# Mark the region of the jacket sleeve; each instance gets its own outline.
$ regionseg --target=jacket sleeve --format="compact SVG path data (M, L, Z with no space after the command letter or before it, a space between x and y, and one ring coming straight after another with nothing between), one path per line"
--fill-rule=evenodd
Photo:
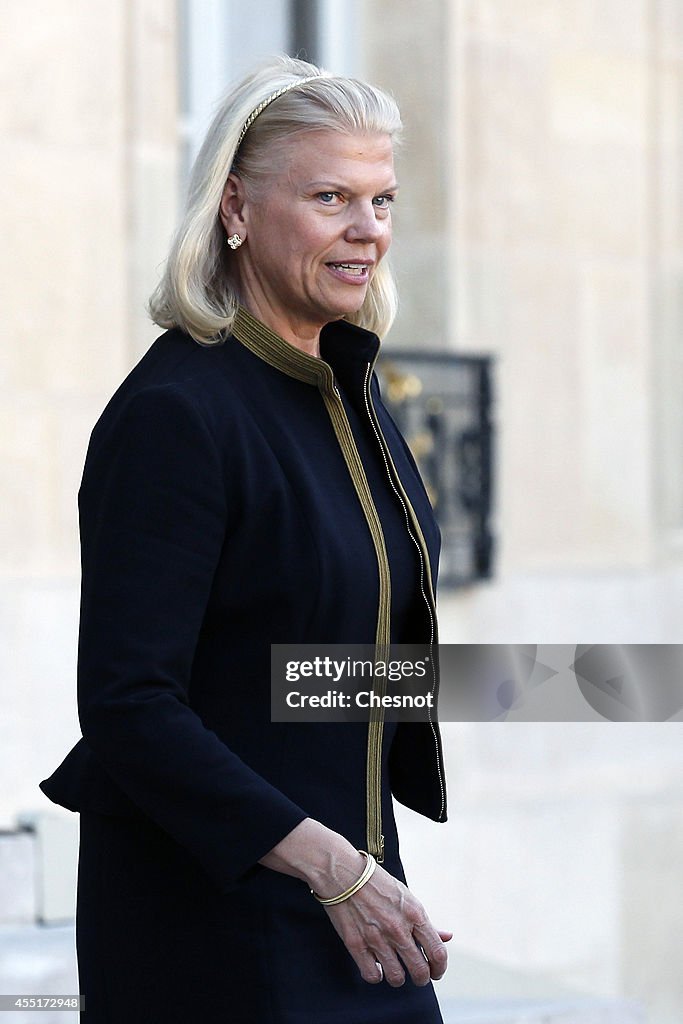
M223 892L308 815L231 751L189 705L188 695L194 652L226 531L227 503L223 467L218 448L198 409L177 387L166 384L137 392L108 430L91 441L79 497L82 559L82 578L78 668L78 712L84 739L103 768L137 805L199 860Z

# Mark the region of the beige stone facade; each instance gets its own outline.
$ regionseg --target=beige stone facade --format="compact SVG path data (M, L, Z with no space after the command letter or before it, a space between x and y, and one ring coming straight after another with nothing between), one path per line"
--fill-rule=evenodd
M6 825L18 809L36 805L36 781L79 732L74 700L79 571L77 492L90 429L116 386L157 332L145 321L143 303L165 251L177 209L177 149L176 14L173 0L121 3L31 0L3 5L2 174L4 195L2 265L4 318L0 354L3 395L0 440L3 501L0 505L0 604L2 608L1 727L2 791L0 817Z
M395 91L407 120L394 258L401 286L402 314L387 343L493 353L496 357L498 576L483 587L440 597L442 640L473 642L680 642L683 601L682 203L683 13L674 0L370 0L356 5L357 71ZM0 538L0 826L11 827L17 813L46 806L35 786L79 735L75 699L78 580L77 490L90 429L115 387L157 333L143 311L176 218L180 175L178 54L182 36L175 0L11 0L3 6L2 60L3 300ZM401 812L408 877L439 923L456 931L444 993L459 991L458 948L579 989L643 997L652 1009L651 1024L673 1024L683 1013L683 993L675 958L681 925L681 725L446 726L451 777L451 821L441 828Z
M678 5L664 2L599 3L588 0L566 3L461 0L423 5L387 2L367 5L367 62L381 82L394 89L407 116L408 142L397 234L397 263L403 284L404 314L390 341L492 353L497 357L501 571L645 568L676 559L683 523L682 420L676 396L682 388L679 300L683 243L680 212L682 20Z

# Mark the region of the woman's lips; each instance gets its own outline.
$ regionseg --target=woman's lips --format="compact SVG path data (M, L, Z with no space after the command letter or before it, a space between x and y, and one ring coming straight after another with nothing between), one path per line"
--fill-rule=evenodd
M339 279L347 283L356 285L368 283L370 274L371 264L360 262L347 261L349 262L331 262L326 264L329 270Z

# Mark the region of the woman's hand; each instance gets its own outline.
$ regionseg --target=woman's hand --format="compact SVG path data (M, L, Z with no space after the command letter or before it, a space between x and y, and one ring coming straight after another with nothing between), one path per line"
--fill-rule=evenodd
M399 988L405 981L404 965L414 983L421 986L444 975L447 965L447 953L444 943L452 938L452 932L435 930L420 902L407 887L378 864L370 879L352 896L341 903L324 908L337 932L357 965L364 981L377 984L384 977L391 986ZM302 879L323 899L335 896L344 891L359 878L366 864L365 858L342 836L313 819L306 818L259 862L265 866Z
M452 938L452 933L435 929L420 902L402 882L378 865L369 881L356 893L342 903L325 908L332 923L357 965L364 980L370 983L380 983L383 977L392 988L402 986L406 979L405 969L415 984L421 986L443 977L447 967L448 956L444 943Z

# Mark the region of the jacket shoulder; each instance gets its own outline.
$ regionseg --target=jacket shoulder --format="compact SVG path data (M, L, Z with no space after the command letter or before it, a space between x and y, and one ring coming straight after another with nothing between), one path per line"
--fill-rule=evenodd
M174 328L158 337L116 390L105 406L92 431L88 452L91 458L98 448L117 432L124 419L137 418L167 422L170 431L176 416L193 416L203 422L209 434L221 435L224 424L230 421L232 412L240 403L237 389L233 381L237 342L229 337L226 342L210 346L201 346L183 331Z

